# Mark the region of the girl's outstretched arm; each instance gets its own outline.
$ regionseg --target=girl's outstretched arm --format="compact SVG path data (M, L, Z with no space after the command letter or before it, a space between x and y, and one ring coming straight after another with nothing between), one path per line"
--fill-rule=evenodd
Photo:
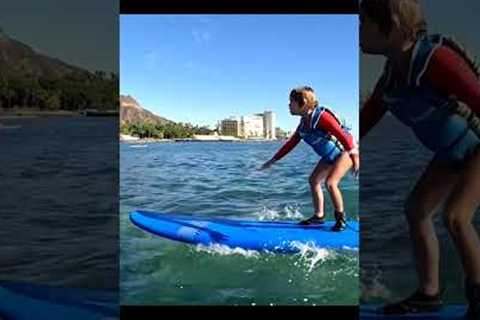
M264 163L260 169L261 170L265 169L269 167L275 162L281 159L293 149L297 146L296 145L301 141L300 133L299 135L298 130L295 131L295 132L287 141L276 153L271 159Z

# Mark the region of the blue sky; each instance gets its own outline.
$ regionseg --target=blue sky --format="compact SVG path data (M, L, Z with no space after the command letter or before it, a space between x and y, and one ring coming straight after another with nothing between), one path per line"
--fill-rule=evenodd
M174 121L213 126L219 120L230 116L243 115L271 110L277 114L277 125L285 130L293 130L297 125L299 118L291 116L288 111L288 95L291 88L301 85L309 85L313 87L321 104L329 106L352 125L354 132L358 133L358 60L359 56L358 41L358 15L120 15L120 89L122 94L132 95L141 105L157 114Z

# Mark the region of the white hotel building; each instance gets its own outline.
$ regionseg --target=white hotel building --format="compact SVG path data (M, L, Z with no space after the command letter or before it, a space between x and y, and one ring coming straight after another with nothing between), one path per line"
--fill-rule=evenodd
M276 123L275 113L271 111L266 111L263 113L249 115L239 117L241 118L232 117L220 121L220 130L222 134L226 134L247 139L276 139L275 131Z

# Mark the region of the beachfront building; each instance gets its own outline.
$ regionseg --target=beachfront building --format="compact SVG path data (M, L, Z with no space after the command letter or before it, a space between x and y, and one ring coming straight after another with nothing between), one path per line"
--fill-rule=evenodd
M241 132L240 123L239 119L235 117L231 117L227 119L225 119L220 121L220 132L224 135L236 137L240 137L241 136Z
M225 135L244 138L245 139L276 139L277 135L275 127L276 121L275 113L271 111L264 111L266 112L236 117L232 117L219 121L218 127L220 132Z
M267 139L276 139L276 133L275 129L276 121L275 113L271 111L265 111L263 115L264 125L264 137Z
M241 116L241 129L242 137L246 139L258 139L265 138L264 133L264 125L263 114L251 114L253 115Z

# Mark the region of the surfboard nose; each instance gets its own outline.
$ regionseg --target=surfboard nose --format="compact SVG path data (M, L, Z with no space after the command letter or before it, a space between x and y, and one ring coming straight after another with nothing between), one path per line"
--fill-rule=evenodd
M130 221L134 224L137 225L137 220L138 222L141 217L140 213L136 210L135 210L131 212L130 211L129 217Z

